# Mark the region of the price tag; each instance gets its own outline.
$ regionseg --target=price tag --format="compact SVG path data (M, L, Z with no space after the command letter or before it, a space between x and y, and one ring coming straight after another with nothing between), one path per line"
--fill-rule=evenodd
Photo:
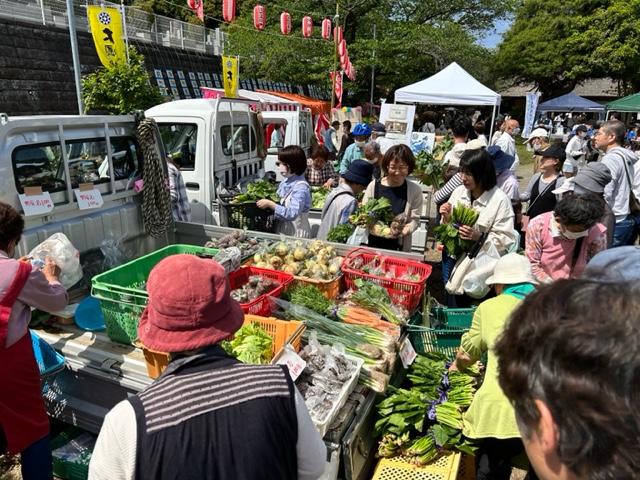
M25 187L25 193L18 196L25 216L29 216L45 214L50 212L54 209L54 204L50 196L49 192L42 192L38 186L37 193L27 191L29 187Z
M100 191L94 188L90 190L74 189L74 193L78 202L78 206L80 210L92 209L101 207L103 204L103 200L101 196Z
M416 352L410 341L407 336L401 345L399 353L404 369L408 368L412 364L416 357Z
M278 359L277 364L286 365L288 369L293 381L295 381L300 375L306 366L306 362L294 351L289 349L285 349L285 353Z

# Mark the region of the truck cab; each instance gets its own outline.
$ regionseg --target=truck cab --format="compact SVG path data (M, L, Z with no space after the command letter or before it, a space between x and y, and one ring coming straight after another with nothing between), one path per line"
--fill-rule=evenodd
M301 147L309 159L312 152L312 138L314 134L313 127L313 118L310 110L299 107L296 111L264 111L262 114L266 138L270 140L270 133L273 129L273 125L279 124L284 130L284 146L297 145ZM275 165L280 148L272 147L267 141L268 153L265 162L265 170L275 172L277 181L283 181L283 179Z
M219 194L223 189L234 186L243 177L257 173L264 165L263 158L266 153L264 147L264 133L258 125L257 115L251 108L251 102L235 99L217 98L219 99L197 99L168 102L154 107L146 111L146 116L155 120L158 126L165 151L180 167L190 204L193 223L219 224L217 205Z

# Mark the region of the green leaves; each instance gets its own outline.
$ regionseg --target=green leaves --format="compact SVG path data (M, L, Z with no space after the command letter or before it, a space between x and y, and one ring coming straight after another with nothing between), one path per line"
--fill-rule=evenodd
M103 110L111 114L129 114L136 110L144 110L163 102L164 98L158 88L153 86L149 82L149 76L144 63L144 56L133 47L129 47L129 62L120 59L115 61L108 67L103 67L92 73L83 77L82 82L82 93L86 113L91 109Z
M470 240L462 240L459 234L459 228L464 225L471 226L475 225L478 218L478 212L459 203L458 205L453 208L449 222L444 224L439 225L434 228L434 235L442 244L447 249L449 253L456 256L469 250L473 246L474 242Z

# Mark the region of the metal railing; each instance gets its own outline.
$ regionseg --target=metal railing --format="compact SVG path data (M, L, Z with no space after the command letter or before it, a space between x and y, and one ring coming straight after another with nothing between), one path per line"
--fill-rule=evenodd
M124 7L126 16L126 33L128 38L169 47L175 47L215 55L223 55L226 38L226 34L217 29L210 29L202 26L152 14L134 7ZM33 0L27 2L16 0L0 0L0 17L14 20L64 28L68 28L66 0ZM101 5L117 8L117 4L96 0L73 0L76 27L77 31L90 32L86 11L87 5Z

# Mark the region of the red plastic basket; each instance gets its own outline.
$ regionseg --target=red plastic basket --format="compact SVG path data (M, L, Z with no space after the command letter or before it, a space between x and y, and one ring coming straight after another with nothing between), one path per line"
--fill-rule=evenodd
M247 283L250 277L256 275L281 283L277 288L269 292L248 303L239 303L245 314L249 314L268 317L271 313L272 306L267 297L272 296L278 297L284 289L294 279L293 275L287 274L282 272L249 266L250 267L244 267L228 275L231 289L234 290L241 287Z
M417 262L394 257L383 256L372 250L359 247L350 251L345 257L341 268L346 282L346 289L358 290L354 280L361 278L386 288L394 303L400 304L411 313L418 307L427 279L431 274L432 266ZM391 267L395 268L395 274L399 277L406 273L419 276L419 280L415 281L401 280L396 278L390 279L368 274L356 267L357 264L361 266L368 265L377 267L383 265L387 272Z

